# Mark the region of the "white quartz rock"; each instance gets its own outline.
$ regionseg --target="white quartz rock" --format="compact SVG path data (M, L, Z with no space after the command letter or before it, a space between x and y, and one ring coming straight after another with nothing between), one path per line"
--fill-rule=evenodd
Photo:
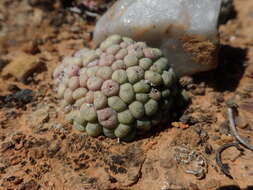
M175 70L178 76L187 75L209 70L215 68L217 64L216 57L218 43L217 26L221 3L221 0L119 0L103 15L97 23L94 34L94 42L97 45L107 37L112 34L119 34L125 36L127 36L139 41L145 41L151 46L161 48L163 52Z

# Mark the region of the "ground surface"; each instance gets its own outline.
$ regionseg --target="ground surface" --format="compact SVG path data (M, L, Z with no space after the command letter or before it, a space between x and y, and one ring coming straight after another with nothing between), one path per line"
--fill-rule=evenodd
M203 189L245 189L253 186L253 153L246 149L241 153L233 146L222 153L222 161L230 167L231 179L223 174L215 161L216 153L219 147L227 143L235 142L228 129L227 112L227 104L238 104L238 114L235 118L239 133L252 143L253 139L253 101L252 97L253 87L253 35L253 0L235 0L234 4L236 12L235 17L219 27L221 40L220 66L215 70L195 76L191 79L185 78L181 80L192 97L192 102L177 122L163 126L159 126L149 134L131 143L122 143L102 137L95 139L78 132L63 120L63 113L59 109L52 87L52 71L65 55L69 55L80 48L92 46L92 33L94 25L94 15L102 13L109 4L101 1L76 1L74 5L80 7L83 12L79 14L70 10L70 1L44 0L0 0L0 71L2 71L0 79L0 189L35 190L39 189L72 190L82 189L115 190L133 190L146 189L153 190L190 189L194 190ZM17 72L12 66L17 60L25 63L31 62L29 75L22 73L22 68ZM19 73L19 80L9 77L10 73Z

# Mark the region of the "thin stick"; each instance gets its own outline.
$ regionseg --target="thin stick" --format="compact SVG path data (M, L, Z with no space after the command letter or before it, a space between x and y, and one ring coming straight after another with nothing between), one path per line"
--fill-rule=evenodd
M233 117L233 112L232 108L228 108L228 114L229 126L233 136L245 147L252 151L253 151L253 146L249 144L244 140L240 137L236 129L235 123Z
M224 151L228 148L234 146L241 152L243 152L243 150L241 147L240 149L239 142L237 142L235 143L225 144L220 147L217 151L216 156L216 162L218 166L219 166L221 171L227 176L232 179L233 179L232 175L230 173L230 169L228 165L229 164L224 164L222 161L221 155L223 151Z

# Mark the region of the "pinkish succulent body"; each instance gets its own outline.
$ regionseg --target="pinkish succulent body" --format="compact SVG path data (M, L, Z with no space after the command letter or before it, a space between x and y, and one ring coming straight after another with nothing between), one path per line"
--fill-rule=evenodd
M72 114L72 120L78 129L86 129L87 133L92 136L97 136L103 133L109 137L116 137L128 140L136 134L149 131L153 125L154 121L160 121L158 118L171 113L171 109L176 103L180 93L169 93L178 90L176 83L175 76L173 71L159 49L149 47L143 42L136 42L128 38L122 37L118 35L109 36L96 50L80 50L71 57L65 58L62 64L57 67L53 74L55 85L58 92L58 97L63 99L64 105L73 109L69 114ZM162 105L167 108L162 110ZM165 102L173 102L168 104Z

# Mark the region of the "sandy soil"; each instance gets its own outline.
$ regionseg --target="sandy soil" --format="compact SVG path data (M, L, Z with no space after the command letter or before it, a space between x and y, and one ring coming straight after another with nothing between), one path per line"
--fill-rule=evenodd
M0 190L7 190L43 190L75 190L80 189L95 190L134 190L147 189L151 190L188 189L194 190L235 189L253 189L253 152L243 147L243 152L233 147L225 150L222 154L222 162L228 165L230 169L230 177L224 175L215 160L216 154L221 146L236 141L229 131L227 116L228 105L237 106L237 113L235 119L239 134L252 143L253 139L253 97L253 0L235 0L234 4L236 15L225 24L219 27L221 40L219 67L216 70L194 76L193 78L185 77L181 79L181 83L185 86L192 98L192 103L179 117L174 123L158 127L148 134L130 143L121 143L104 137L92 138L83 133L79 133L64 121L62 112L59 108L57 100L53 91L51 74L53 70L63 57L71 54L82 47L92 47L92 33L95 22L93 15L100 15L109 6L108 1L88 1L82 6L83 1L75 1L75 6L81 7L84 11L80 14L71 9L70 1L46 0L30 0L24 1L0 0L0 72L22 53L33 56L39 59L40 65L20 82L12 77L1 75L0 80Z

